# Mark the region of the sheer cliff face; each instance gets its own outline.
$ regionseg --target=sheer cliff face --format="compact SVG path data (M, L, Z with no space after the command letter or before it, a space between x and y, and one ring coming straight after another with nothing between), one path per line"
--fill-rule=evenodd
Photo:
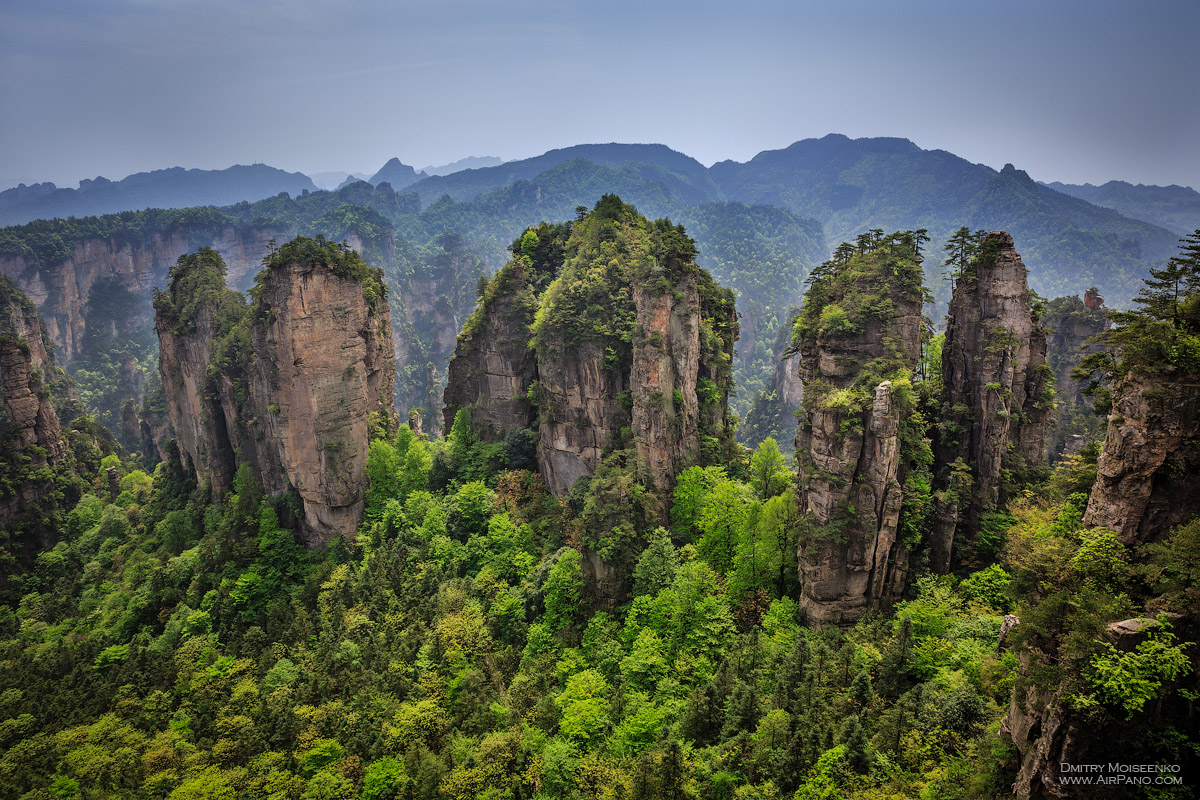
M210 249L182 259L172 274L171 291L156 300L161 372L169 415L183 453L201 477L206 477L216 491L226 491L239 464L249 464L267 495L296 492L303 510L299 534L308 546L322 545L338 535L353 536L362 514L368 434L375 413L387 424L393 416L392 392L395 373L390 321L381 278L347 248L320 240L296 239L271 257L248 307L224 285L221 257Z
M868 607L890 604L904 588L909 550L898 538L905 468L900 432L912 406L910 377L920 357L922 289L919 258L907 247L888 245L838 265L825 278L816 280L806 299L806 310L796 325L805 403L795 444L800 486L798 496L804 529L798 554L801 589L800 605L810 623L852 625Z
M66 449L57 415L52 406L45 379L55 367L53 358L46 348L40 321L32 303L18 292L12 283L4 281L0 288L0 389L3 401L3 411L13 428L15 447L33 445L41 449L31 451L34 466L56 463L64 454Z
M1079 405L1085 402L1082 392L1083 384L1071 379L1071 370L1078 365L1087 348L1089 340L1106 329L1108 323L1104 312L1094 296L1090 305L1077 296L1056 298L1048 302L1041 320L1048 334L1047 361L1054 371L1059 398Z
M565 494L578 478L594 473L606 449L621 446L627 427L639 456L648 467L656 488L665 493L672 489L677 472L700 461L701 431L725 430L724 397L728 387L715 389L720 398L703 409L698 391L702 377L717 386L710 374L729 353L720 345L717 353L701 352L702 305L695 275L686 275L671 287L637 285L633 291L634 342L629 349L629 370L610 368L610 351L597 342L586 342L573 349L550 347L539 352L540 423L539 461L548 486L558 494Z
M738 335L732 295L695 264L695 247L680 229L636 217L628 206L606 208L604 199L575 229L567 246L569 257L560 275L540 299L534 343L538 369L539 465L550 489L564 495L579 478L593 473L606 451L632 447L643 462L662 497L672 490L677 472L705 460L704 448L715 451L732 436L726 409L733 345Z
M592 475L607 451L633 449L648 468L656 489L668 493L679 471L702 460L705 447L713 452L731 437L726 408L732 350L738 328L731 295L695 265L695 247L680 229L646 220L615 198L606 198L585 218L567 227L542 226L513 246L518 256L496 276L458 342L446 392L445 420L448 426L460 408L469 409L477 434L496 441L515 428L536 428L539 469L552 492L564 496L579 478Z
M389 311L383 296L369 301L361 281L353 277L340 277L320 262L276 258L260 285L251 337L255 358L248 384L256 418L250 426L255 432L260 478L265 493L276 495L294 488L303 504L302 536L308 545L322 544L337 535L353 536L363 512L368 434L373 414L381 414L386 421L393 415L392 394L395 372ZM236 394L223 393L227 415L237 415Z
M1047 335L1031 311L1026 269L1007 232L988 232L982 242L980 253L957 281L949 309L947 331L942 357L942 437L936 452L939 465L946 473L957 458L970 467L974 486L964 498L943 493L931 546L933 568L942 573L949 571L958 530L977 530L983 514L1000 507L1003 470L1023 470L1043 463L1045 426L1053 410L1053 373L1046 364Z
M86 311L94 285L110 281L139 297L148 298L152 286L162 282L178 258L202 245L211 246L220 253L228 266L230 283L236 286L246 286L269 251L269 242L279 231L265 229L244 231L226 227L216 233L190 230L156 233L137 243L118 238L90 237L76 243L66 259L42 268L22 257L0 257L0 272L10 277L40 308L46 328L61 358L68 363L81 351L87 327ZM129 309L128 323L132 328L149 322L152 312L148 304Z
M604 347L587 341L570 350L555 348L538 355L538 376L539 436L537 449L539 469L549 489L557 495L564 496L578 479L592 474L600 462L604 449L621 443L620 429L630 424L630 413L620 398L629 394L628 374L606 368Z
M460 335L448 368L448 379L444 397L444 430L450 430L459 408L470 411L474 432L485 441L500 441L508 430L534 427L535 415L527 396L536 374L536 363L529 345L536 303L529 277L534 268L516 259L498 273L481 304Z
M1200 375L1181 375L1153 377L1134 372L1115 385L1113 408L1109 417L1103 450L1099 461L1097 479L1091 492L1083 524L1092 527L1106 527L1118 532L1126 544L1151 541L1200 513Z
M155 317L160 350L159 365L168 413L181 454L197 475L207 477L215 491L224 492L230 488L235 470L234 451L223 413L210 387L208 371L214 347L220 334L218 320L221 310L215 298L198 303L187 323L160 313ZM232 302L239 311L242 304L235 297Z

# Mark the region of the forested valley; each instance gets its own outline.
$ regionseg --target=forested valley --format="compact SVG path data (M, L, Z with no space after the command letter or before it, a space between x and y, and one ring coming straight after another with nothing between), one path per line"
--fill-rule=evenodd
M1065 269L1050 285L1071 289L1052 301L1031 290L1019 233L964 227L860 230L827 254L822 226L788 209L731 202L686 204L668 220L641 168L569 160L550 167L537 188L564 205L535 220L511 196L533 189L520 180L465 204L366 184L229 206L34 222L0 231L0 252L20 278L0 283L0 366L4 403L0 481L0 796L16 798L799 798L1192 797L1200 774L1200 675L1200 231L1185 237L1116 312ZM1065 764L1153 765L1149 786L1070 787ZM78 278L114 252L135 254L107 283ZM574 193L625 180L637 204L602 191L580 206ZM553 170L574 173L554 196ZM161 281L153 270L183 246Z

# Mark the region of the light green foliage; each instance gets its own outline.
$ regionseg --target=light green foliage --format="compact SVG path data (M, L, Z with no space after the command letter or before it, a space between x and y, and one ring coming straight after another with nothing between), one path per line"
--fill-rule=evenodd
M1071 568L1084 577L1107 586L1117 586L1124 581L1129 565L1125 547L1113 531L1101 527L1080 533L1081 542L1070 562Z
M717 572L726 573L732 570L740 541L745 532L748 521L754 518L757 512L751 504L751 493L744 485L732 480L726 480L715 485L703 504L698 521L698 527L701 534L696 550Z
M372 441L369 447L366 468L368 483L366 494L366 515L368 519L376 519L382 514L387 501L398 497L400 493L400 460L395 448L384 440Z
M679 567L679 555L667 532L660 527L650 534L648 545L639 558L633 576L633 589L634 595L654 594L672 584Z
M850 320L844 309L836 303L830 303L821 309L819 316L818 330L821 334L828 337L849 336L858 333L858 328Z
M1011 577L999 564L994 564L982 570L973 573L963 580L959 588L961 593L971 599L1001 611L1009 609L1010 604L1008 593L1011 583Z
M750 482L760 500L764 501L783 492L795 477L786 468L786 464L775 439L767 437L757 446L750 459Z
M412 493L426 488L432 463L432 455L427 442L416 440L411 442L405 453L403 467L400 474L399 485L400 499L406 498Z
M1129 715L1142 710L1145 704L1159 695L1164 684L1172 682L1191 670L1192 666L1181 645L1174 644L1176 636L1160 625L1152 629L1148 637L1131 652L1120 652L1109 643L1102 643L1100 651L1093 657L1085 674L1090 685L1104 702L1119 706Z
M487 530L496 494L481 481L473 481L465 484L459 489L454 499L455 525L455 533L461 540L482 536Z
M563 735L586 746L601 737L609 722L608 683L598 671L587 669L572 675L562 692L554 701L561 711L560 729Z
M371 763L365 770L362 788L362 800L386 800L394 795L405 780L405 768L403 762L391 757L385 757Z
M347 778L333 770L323 770L310 778L304 792L301 796L301 800L356 800L353 784Z
M550 571L542 588L545 611L545 622L553 630L560 630L574 624L578 618L582 585L580 553L576 550L566 547L559 554Z
M167 800L235 800L237 793L230 785L218 767L207 767L184 780L167 796Z
M636 690L653 691L660 679L667 673L668 665L664 655L665 649L660 637L652 629L643 629L634 641L629 656L621 661L621 674L626 684Z
M702 467L696 466L687 468L679 474L674 491L671 518L675 535L684 542L689 541L700 534L699 521L708 495L716 485L726 479L725 469L718 467Z
M473 431L469 410L465 409L459 409L456 415L450 432L447 438L450 456L457 467L461 469L465 466L472 447L477 440Z

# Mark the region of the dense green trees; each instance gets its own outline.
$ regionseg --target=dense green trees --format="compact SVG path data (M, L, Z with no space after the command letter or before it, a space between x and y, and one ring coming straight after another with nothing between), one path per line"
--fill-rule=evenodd
M290 532L298 509L285 497L265 497L244 467L226 496L212 496L171 456L150 474L95 446L56 525L61 539L25 564L8 563L0 611L0 798L86 797L461 798L992 798L1010 791L1016 759L995 734L1013 691L1060 692L1072 711L1112 734L1109 749L1152 761L1188 758L1195 736L1172 710L1187 708L1192 650L1183 624L1157 621L1129 648L1106 645L1107 625L1152 607L1194 613L1200 582L1200 527L1192 522L1140 551L1081 523L1095 456L1064 458L1047 483L993 520L998 558L974 574L922 577L919 546L914 549L917 580L892 613L876 613L847 631L807 629L798 610L796 483L772 438L727 466L695 466L680 473L665 518L636 509L637 464L612 452L588 489L556 500L529 466L528 441L482 442L463 412L443 440L404 427L369 444L367 510L358 536L321 552L304 552ZM602 532L607 503L639 516L639 526ZM920 405L923 380L897 381L897 401ZM914 464L925 458L919 425L901 433ZM920 545L924 515L910 502L904 535ZM870 233L862 249L912 246ZM997 649L1004 613L1022 619ZM535 263L553 235L521 247ZM840 302L850 325L870 303ZM604 547L624 560L597 558Z

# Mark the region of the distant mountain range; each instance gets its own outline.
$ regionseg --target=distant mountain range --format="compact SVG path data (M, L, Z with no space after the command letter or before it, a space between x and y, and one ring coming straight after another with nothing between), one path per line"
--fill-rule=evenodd
M1164 186L1134 184L1114 180L1097 187L1091 184L1074 185L1055 182L1044 184L1050 188L1096 205L1115 210L1125 216L1158 225L1181 235L1186 235L1200 228L1200 193L1189 187L1176 185Z
M478 165L434 176L393 158L365 181L349 173L337 191L322 191L306 176L259 165L215 171L173 169L135 175L118 182L86 181L75 191L48 184L25 185L0 193L0 224L39 218L77 216L75 221L0 228L0 258L10 257L14 270L40 271L84 252L82 241L149 243L155 236L190 247L230 230L272 231L271 236L322 234L361 242L367 262L384 269L392 290L396 341L405 347L396 393L436 416L446 363L462 321L472 312L478 275L498 269L509 258L508 247L528 225L569 219L607 193L615 193L650 218L667 217L683 224L698 243L700 264L736 293L742 329L734 369L739 394L731 401L737 414L746 415L757 393L766 389L776 363L772 347L792 308L802 301L805 276L841 242L876 227L888 231L926 228L932 238L924 253L927 280L937 303L931 315L940 321L950 284L942 279L942 244L957 228L1009 230L1028 267L1030 286L1044 297L1075 295L1095 285L1111 305L1127 305L1149 269L1175 254L1180 227L1190 230L1188 204L1196 193L1181 187L1137 187L1112 183L1099 187L1045 186L1010 164L998 170L900 139L857 139L832 135L761 153L746 163L725 161L708 168L687 155L658 144L588 144L553 150L533 158L496 164L477 158L458 163ZM89 218L85 215L153 207L176 208L220 204L224 209ZM1095 202L1073 194L1107 189ZM336 173L320 175L323 185L339 178Z
M78 189L60 188L51 183L18 186L0 193L0 225L21 224L36 219L78 217L149 208L178 208L228 205L242 201L256 201L285 191L292 195L319 189L305 174L287 172L262 164L234 166L223 170L190 170L178 167L131 175L119 181L112 181L102 177L81 181Z
M418 171L430 176L443 176L464 170L490 167L502 164L503 160L498 157L467 157L448 164L437 166L428 166L422 167Z

